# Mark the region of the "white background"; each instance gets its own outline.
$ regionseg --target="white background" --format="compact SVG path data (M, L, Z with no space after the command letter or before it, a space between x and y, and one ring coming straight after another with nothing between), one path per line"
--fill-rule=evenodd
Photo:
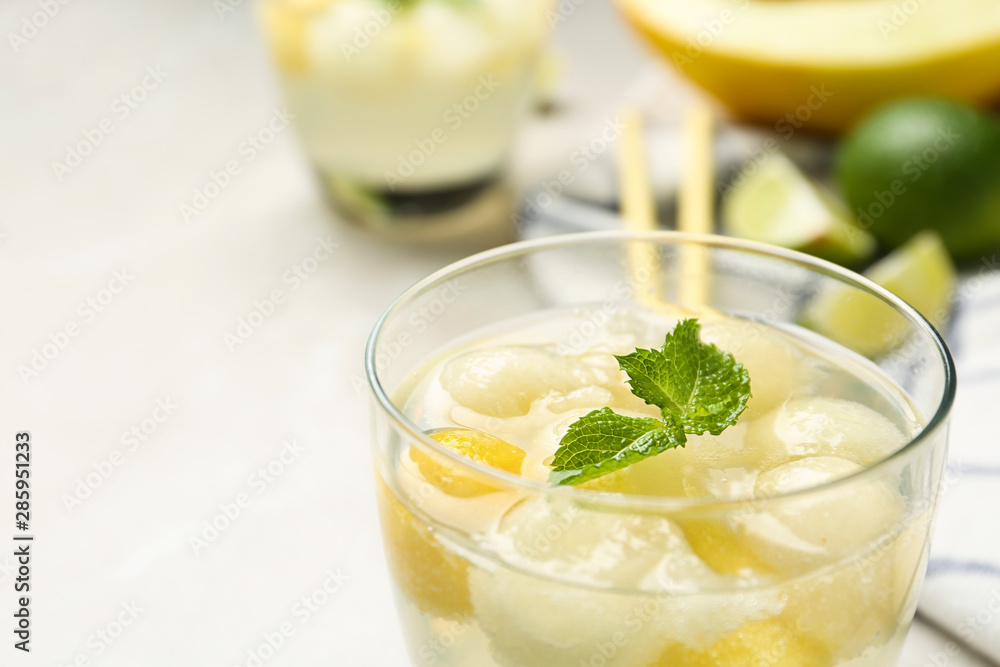
M34 442L33 653L14 652L7 623L0 623L0 665L241 666L265 634L290 621L295 631L267 665L407 666L389 594L375 518L368 449L367 400L361 384L363 343L376 317L404 287L468 252L470 248L416 247L381 242L342 224L326 209L291 131L285 130L250 162L238 149L247 136L264 128L281 102L247 2L221 15L209 0L70 0L16 51L7 36L39 9L38 1L0 4L0 355L0 498L10 498L14 432L29 429ZM603 0L586 0L554 33L567 70L560 88L561 112L527 127L517 158L519 178L525 182L563 167L574 146L597 130L652 66ZM240 160L241 171L204 212L186 223L178 210L230 160ZM275 288L286 298L246 342L230 351L223 338ZM251 500L229 527L197 554L190 539L242 493ZM53 165L107 117L114 128L69 174L56 175ZM909 641L904 667L929 665L946 640L921 625ZM281 277L309 256L320 238L339 246L297 290ZM79 329L37 375L24 379L17 369L74 323ZM329 571L347 581L305 620L294 605L322 585ZM141 83L149 67L167 76L121 119L114 101ZM178 406L133 450L122 435L152 417L159 399ZM250 477L280 454L285 440L302 449L264 489ZM0 546L0 611L8 620L13 609L10 548ZM110 645L96 639L133 602L142 611ZM66 502L96 469L112 470L80 504ZM1 500L0 545L13 535L11 501ZM129 277L118 293L105 292L116 271ZM106 300L99 314L79 305L89 298ZM948 665L984 664L959 656ZM677 84L673 104L688 94Z

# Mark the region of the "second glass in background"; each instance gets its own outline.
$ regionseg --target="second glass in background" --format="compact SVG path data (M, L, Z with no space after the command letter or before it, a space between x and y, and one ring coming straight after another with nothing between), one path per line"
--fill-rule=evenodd
M508 224L513 210L513 194L503 178L520 119L532 100L536 65L547 34L549 0L262 0L260 16L301 141L332 203L353 221L403 237L441 237L464 233L473 227Z

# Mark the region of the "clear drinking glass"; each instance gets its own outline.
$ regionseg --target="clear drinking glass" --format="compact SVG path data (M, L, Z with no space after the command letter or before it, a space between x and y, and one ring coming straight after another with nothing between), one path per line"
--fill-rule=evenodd
M401 296L375 325L366 354L366 369L374 397L373 440L377 493L387 559L408 648L414 665L531 667L756 665L884 667L895 665L916 607L945 458L948 420L956 386L953 364L940 335L908 305L863 277L806 255L735 239L664 232L604 232L562 236L507 246L470 257L423 280ZM781 495L752 498L639 496L554 486L471 461L434 441L403 408L431 359L510 322L549 321L560 345L585 345L594 328L620 308L650 308L658 302L708 320L722 316L737 327L729 351L740 359L740 331L749 347L761 323L827 351L830 359L869 372L873 384L893 391L865 398L871 405L891 395L924 426L896 452L841 479ZM443 492L411 463L429 458L445 463L450 479L476 486ZM855 310L870 319L868 336L861 336L850 315ZM800 549L802 530L818 539ZM875 423L843 426L875 430ZM595 579L594 569L615 574Z
M331 202L350 219L398 237L434 237L455 235L501 220L509 223L513 196L503 176L517 128L531 100L539 57L548 32L547 10L552 0L261 0L259 16L301 144L308 155Z

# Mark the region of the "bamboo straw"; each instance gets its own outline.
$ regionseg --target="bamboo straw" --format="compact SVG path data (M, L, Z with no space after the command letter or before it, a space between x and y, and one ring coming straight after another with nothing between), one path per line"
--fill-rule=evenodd
M626 229L632 231L651 231L657 228L655 208L647 170L643 140L643 123L641 115L637 110L629 108L622 112L624 130L620 158L620 193L621 211ZM655 310L661 311L665 308L661 290L662 283L658 256L655 246L645 243L629 243L628 256L633 292L638 303Z
M678 229L683 232L709 234L713 232L714 163L713 158L713 115L706 104L698 104L685 116L683 128L685 142L685 164L678 199ZM624 123L620 165L621 211L626 229L636 231L656 230L655 208L645 158L642 117L634 108L622 111ZM709 281L707 248L692 245L683 247L681 252L677 312L711 314L712 310L707 306ZM658 254L653 244L635 244L629 245L629 261L633 290L639 303L661 312L667 309L662 293L662 277Z
M711 109L703 103L698 103L686 114L683 125L684 145L684 165L678 203L678 229L683 232L705 234L713 233L714 172L713 149L713 118ZM681 273L679 284L679 301L688 308L698 310L707 309L709 281L708 276L708 248L692 245L685 247L680 259Z

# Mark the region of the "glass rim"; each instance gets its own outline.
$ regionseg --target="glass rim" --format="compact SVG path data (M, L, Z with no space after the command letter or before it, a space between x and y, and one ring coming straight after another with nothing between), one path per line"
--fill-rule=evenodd
M941 335L927 319L899 297L862 275L833 263L807 254L764 243L713 234L699 234L664 230L644 231L610 230L604 231L571 233L515 242L474 254L443 267L414 284L397 297L377 320L368 338L365 350L365 371L367 383L378 408L384 411L392 423L412 441L448 459L455 465L475 471L476 476L495 479L502 489L512 488L553 495L594 504L625 508L664 511L723 510L753 503L770 503L790 498L799 498L863 482L888 467L902 463L934 438L947 424L955 398L957 379L954 361ZM851 474L819 485L771 496L728 499L705 497L632 495L556 485L477 463L441 445L404 415L381 384L376 361L377 348L383 329L396 312L424 292L470 270L543 250L608 242L646 241L677 246L688 244L712 248L734 250L778 259L860 288L890 305L932 340L945 370L944 387L937 408L920 432L892 454Z

